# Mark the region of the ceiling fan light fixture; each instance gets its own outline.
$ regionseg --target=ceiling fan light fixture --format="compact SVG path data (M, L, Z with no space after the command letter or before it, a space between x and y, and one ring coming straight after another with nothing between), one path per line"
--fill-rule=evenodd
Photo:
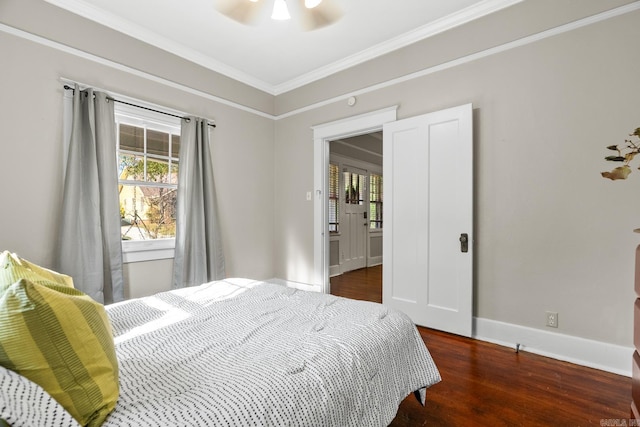
M318 6L322 1L323 0L305 0L305 7L309 9L312 9Z
M273 11L271 17L272 19L277 20L287 20L291 19L285 0L275 0L274 5Z

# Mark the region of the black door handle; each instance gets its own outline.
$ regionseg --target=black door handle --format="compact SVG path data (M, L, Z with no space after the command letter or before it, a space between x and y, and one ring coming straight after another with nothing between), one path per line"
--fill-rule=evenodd
M466 253L468 252L468 234L466 233L462 233L459 239L461 247L461 252Z

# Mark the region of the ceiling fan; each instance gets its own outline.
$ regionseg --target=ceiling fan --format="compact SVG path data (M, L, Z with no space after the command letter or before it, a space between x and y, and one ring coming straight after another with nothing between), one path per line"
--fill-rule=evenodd
M294 19L304 31L311 31L332 24L342 16L342 11L335 0L216 0L216 8L219 12L236 21L248 25L256 25L269 17L274 20L283 20Z

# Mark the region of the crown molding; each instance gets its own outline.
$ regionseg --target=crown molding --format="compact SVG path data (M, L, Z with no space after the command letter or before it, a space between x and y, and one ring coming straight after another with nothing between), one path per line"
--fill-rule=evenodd
M423 26L350 56L279 85L273 87L274 94L279 95L368 61L441 33L523 1L524 0L486 0L429 23Z
M518 3L524 0L485 0L382 43L358 53L278 85L273 85L176 42L114 14L94 6L82 0L45 0L46 2L166 51L208 69L275 96L295 89L406 46Z
M356 97L383 89L432 74L516 48L549 38L622 15L640 10L640 0L631 3L562 25L512 41L445 62L408 74L350 92L342 94L329 98L277 115L275 120L280 120L345 100L350 97Z
M344 100L351 96L359 96L431 74L535 42L622 15L640 10L640 0L566 24L510 42L412 73L354 91L329 98L277 115L273 115L188 86L183 84L159 77L69 46L23 30L0 23L0 32L9 34L78 57L170 87L225 105L263 117L274 120L281 120Z
M99 64L157 83L195 95L203 98L266 118L274 120L278 118L271 114L238 103L186 85L145 72L128 66L63 44L28 32L2 23L0 21L0 32L8 34L44 46Z
M182 58L213 71L273 95L273 86L244 72L238 70L199 52L158 34L112 13L96 7L82 0L45 0L46 2L124 34Z

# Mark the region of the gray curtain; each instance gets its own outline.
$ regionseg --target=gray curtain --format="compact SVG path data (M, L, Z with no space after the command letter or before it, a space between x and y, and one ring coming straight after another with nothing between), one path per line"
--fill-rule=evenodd
M225 277L225 265L217 214L216 199L208 124L205 119L191 117L182 120L177 201L176 220L176 238L173 288L179 288L198 285Z
M118 187L116 156L116 132L113 101L108 99L105 93L95 92L91 89L80 91L76 84L73 101L72 125L64 187L62 219L58 252L58 270L73 277L75 287L99 302L106 304L123 300L124 292Z

